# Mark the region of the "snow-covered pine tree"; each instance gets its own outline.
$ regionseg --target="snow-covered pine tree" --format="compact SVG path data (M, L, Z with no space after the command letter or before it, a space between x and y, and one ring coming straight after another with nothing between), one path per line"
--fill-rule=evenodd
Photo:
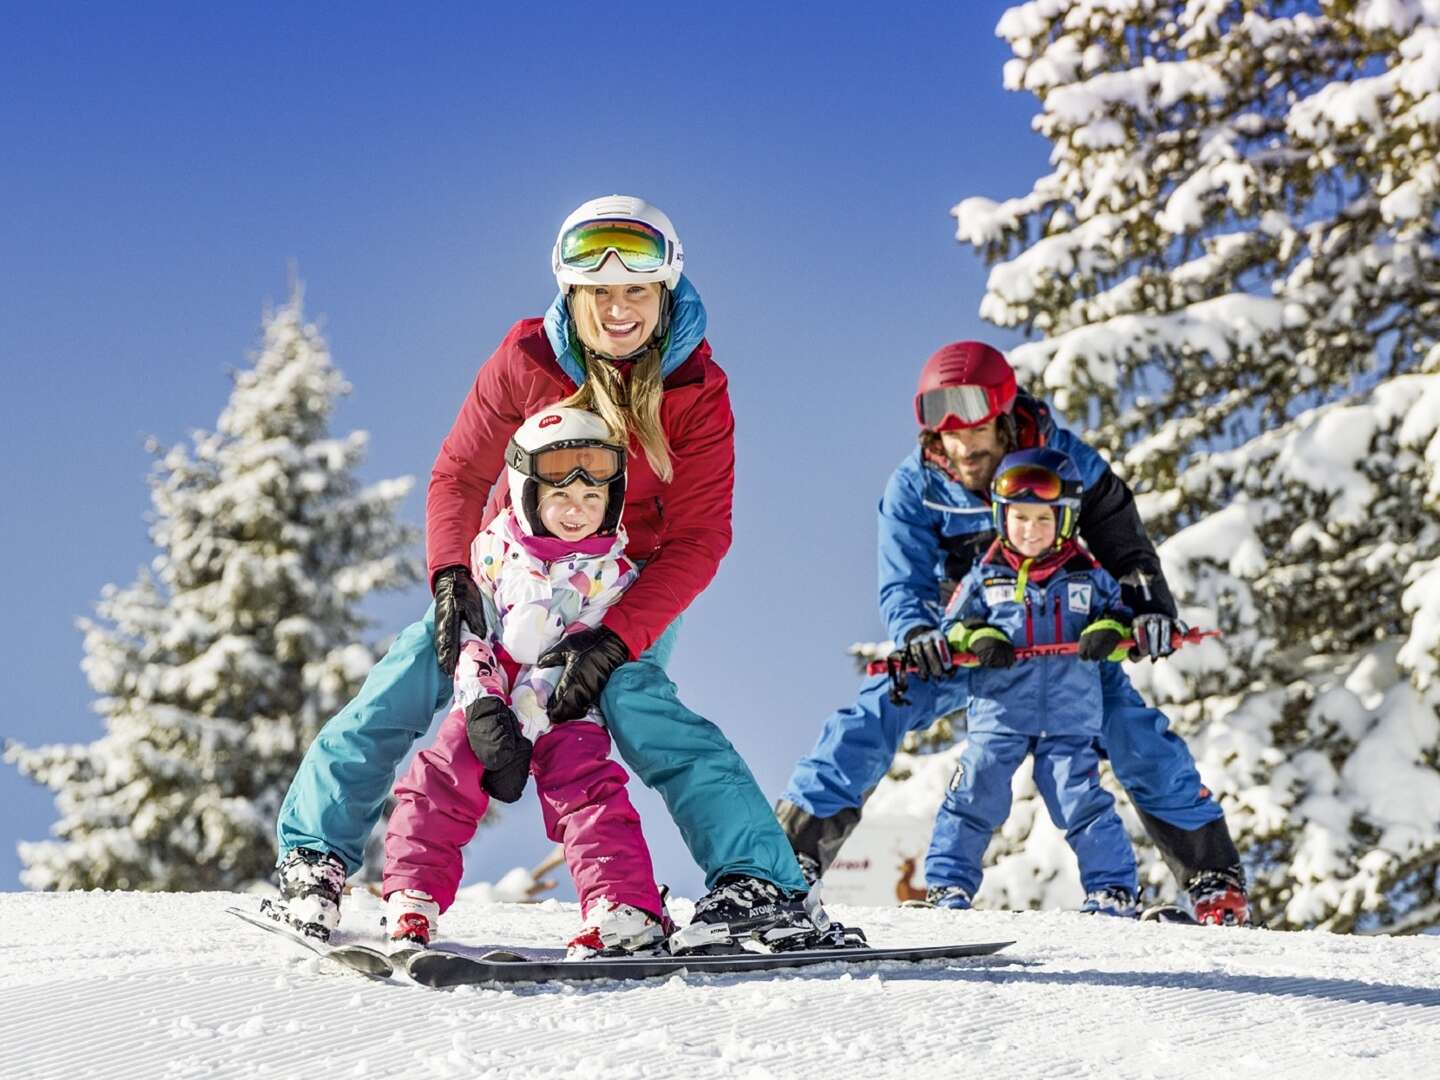
M1222 797L1250 872L1258 915L1274 926L1406 931L1440 923L1440 685L1440 468L1440 263L1436 247L1440 181L1440 10L1438 0L1037 0L1008 9L996 29L1013 47L1005 85L1037 96L1035 130L1052 143L1052 169L1017 199L966 198L954 208L959 237L993 263L980 313L991 322L1041 338L1010 353L1032 389L1050 397L1134 486L1190 622L1221 626L1227 637L1160 665L1131 668L1189 736L1207 781Z
M328 433L331 411L348 388L316 326L305 323L298 286L287 304L265 318L263 344L252 366L239 372L215 433L194 432L191 447L158 448L150 479L155 560L129 587L107 586L97 606L99 621L83 620L86 677L97 694L106 734L90 744L6 748L6 759L57 793L56 840L21 844L24 883L36 889L112 888L158 890L237 889L268 875L275 861L275 813L304 750L324 720L355 693L377 655L356 640L367 626L358 609L365 595L416 581L415 532L395 517L412 481L403 477L363 487L354 474L368 443L364 431L336 439Z

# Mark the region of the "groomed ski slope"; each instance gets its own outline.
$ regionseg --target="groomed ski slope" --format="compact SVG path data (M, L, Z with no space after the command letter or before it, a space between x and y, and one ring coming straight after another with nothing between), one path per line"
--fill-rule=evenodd
M891 946L1013 938L1017 944L995 957L928 967L826 967L768 976L673 977L664 982L435 991L397 981L386 984L342 971L222 913L228 903L255 904L253 897L92 892L76 894L0 893L0 1074L7 1078L250 1077L568 1077L906 1078L1089 1077L1423 1077L1440 1075L1440 938L1361 938L1125 923L1067 913L1004 913L835 908L838 918L865 926L872 942ZM561 944L579 922L574 904L490 904L463 897L444 921L447 935L466 943ZM378 924L378 901L351 897L345 939L365 940ZM676 917L688 917L689 903L673 901Z

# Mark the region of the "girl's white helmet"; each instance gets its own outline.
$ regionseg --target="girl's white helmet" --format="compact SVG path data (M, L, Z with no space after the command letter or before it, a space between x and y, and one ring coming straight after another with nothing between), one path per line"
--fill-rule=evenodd
M579 478L607 487L607 506L596 535L615 534L623 510L626 482L626 450L600 415L584 410L553 405L530 416L511 438L506 451L507 478L511 504L525 533L538 537L551 535L539 519L538 506L541 481L563 486Z
M683 246L667 214L636 196L612 195L587 201L565 218L552 249L552 270L562 293L575 285L599 285L661 282L673 292L684 270Z

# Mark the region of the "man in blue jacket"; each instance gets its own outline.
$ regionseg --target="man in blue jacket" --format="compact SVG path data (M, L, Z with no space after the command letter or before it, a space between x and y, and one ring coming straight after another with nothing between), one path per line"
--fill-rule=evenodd
M1049 446L1070 456L1085 482L1077 531L1105 570L1121 583L1123 602L1133 612L1138 654L1154 660L1171 654L1179 627L1176 606L1130 491L1095 450L1055 423L1045 403L1018 392L1014 372L1000 352L979 342L959 342L941 348L925 363L915 401L921 440L891 477L879 506L879 575L881 612L892 640L905 643L921 672L909 689L910 705L891 704L885 675L871 677L863 686L857 702L830 715L812 752L798 763L776 812L808 874L822 876L860 819L862 805L887 770L907 731L924 730L940 716L964 708L969 698L967 676L954 673L940 618L951 593L994 539L988 489L999 460L1012 450ZM1103 712L1101 745L1148 831L1203 922L1242 924L1248 921L1243 872L1221 808L1201 782L1192 755L1161 712L1145 704L1118 663L1102 663Z

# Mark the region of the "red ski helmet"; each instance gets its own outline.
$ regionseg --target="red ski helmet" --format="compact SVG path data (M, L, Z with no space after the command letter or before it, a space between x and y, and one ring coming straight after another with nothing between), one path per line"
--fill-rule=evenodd
M991 346L975 341L962 341L943 346L930 357L921 372L915 402L916 419L924 429L940 432L979 426L1012 409L1017 393L1016 376L1003 354Z

